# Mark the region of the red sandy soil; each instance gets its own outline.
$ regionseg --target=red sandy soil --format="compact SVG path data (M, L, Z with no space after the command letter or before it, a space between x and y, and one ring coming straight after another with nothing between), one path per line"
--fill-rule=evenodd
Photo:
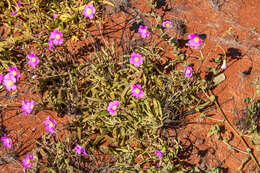
M255 93L255 87L251 85L251 82L260 75L260 52L257 46L260 42L260 13L260 4L258 0L241 0L219 1L221 5L214 5L215 0L172 0L171 2L174 9L165 13L164 20L172 20L177 19L183 21L187 28L186 34L182 36L176 33L174 29L168 31L170 36L177 34L179 39L187 40L189 33L205 34L206 38L204 42L205 46L202 51L206 59L202 67L201 75L205 76L207 66L216 65L209 60L216 58L218 54L223 54L223 50L215 45L218 44L226 51L233 50L227 60L227 68L224 72L226 80L216 87L213 92L217 97L219 104L233 97L233 100L227 102L221 106L230 121L234 124L234 119L240 116L235 114L235 110L240 110L245 109L244 99L247 97L253 97ZM189 157L184 159L188 163L197 166L203 169L211 164L212 166L226 168L226 172L234 173L239 172L238 168L246 155L240 152L233 152L221 141L216 140L215 136L208 138L207 135L211 125L218 124L222 122L206 118L201 118L198 114L187 116L190 123L177 131L178 135L185 146L191 146L189 152ZM31 144L28 149L33 148L33 144L34 140L46 133L43 122L49 114L56 120L59 129L70 119L69 115L62 118L57 117L55 112L47 111L41 111L34 115L28 115L24 117L19 109L11 111L7 111L2 113L3 118L2 122L10 131L9 136L18 141L13 142L18 145L22 143ZM124 25L124 20L130 17L122 13L115 13L112 7L108 7L107 12L111 12L111 18L106 18L107 24L102 29L106 31L122 29L103 36L107 43L113 41L118 41L121 36ZM231 136L230 144L235 147L243 151L247 151L245 147L226 125L225 127L227 132L222 137ZM82 38L81 40L76 43L70 40L67 43L69 51L79 51L79 48L92 42ZM19 172L23 167L12 164L0 167L1 172ZM133 0L131 4L141 11L146 12L150 10L148 6L142 1L135 1ZM241 172L251 172L257 170L252 158L244 167ZM201 62L189 56L187 56L188 62L194 63L194 71L198 70ZM15 98L16 102L21 103L23 98L39 100L37 96L28 95ZM223 116L215 110L211 110L208 114L212 115L212 118L223 120ZM200 56L199 50L184 49L188 55L196 56ZM171 51L165 48L165 56L169 58L174 58ZM259 162L260 158L260 152L253 150ZM246 76L243 72L248 71L252 67L251 73ZM1 99L0 104L7 104L6 99ZM144 20L145 24L148 26L151 21ZM236 57L236 50L242 53ZM125 30L129 31L130 24L128 24ZM22 86L18 84L18 89L22 91ZM135 34L135 38L140 38L139 34ZM99 33L95 29L93 29L93 33ZM26 153L24 153L20 160L24 158ZM246 136L246 141L250 144L249 140ZM91 55L83 55L87 58ZM1 95L6 95L4 91ZM229 33L225 32L230 29ZM15 138L17 134L19 138Z

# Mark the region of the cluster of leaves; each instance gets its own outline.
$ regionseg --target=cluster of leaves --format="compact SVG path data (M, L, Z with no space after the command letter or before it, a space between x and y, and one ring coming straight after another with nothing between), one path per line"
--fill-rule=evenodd
M249 133L251 136L251 143L254 145L256 145L256 149L259 150L260 150L260 137L258 133L258 124L260 120L259 116L260 114L260 100L256 100L251 98L248 98L244 100L247 105L247 109L244 115L247 118L245 122L248 125L243 129L239 129L242 130L242 133L247 134Z
M187 80L182 71L173 70L168 74L163 73L163 66L150 60L158 55L151 49L142 46L134 51L142 54L144 58L144 62L141 69L136 69L133 65L129 64L129 55L118 57L113 56L115 49L112 47L107 50L103 49L95 55L92 59L75 67L72 62L60 67L59 71L46 68L54 68L60 64L59 62L40 67L38 71L44 71L49 77L44 76L39 78L39 88L44 89L49 93L46 98L51 95L52 97L46 102L55 107L63 109L67 114L69 108L77 110L77 113L80 117L74 120L67 128L72 133L71 144L79 143L86 147L88 152L94 153L96 150L106 154L115 154L117 159L115 165L119 166L120 170L140 170L141 165L145 163L152 163L155 159L155 155L151 154L157 149L161 149L165 154L163 166L166 170L176 170L178 165L174 165L171 161L178 158L178 151L180 147L176 141L164 141L160 138L161 130L165 127L177 128L170 121L179 119L186 111L196 108L201 108L208 102L198 97L198 95L202 87L207 88L206 84L196 75L192 78ZM142 84L142 89L145 93L145 98L139 100L130 95L130 84L135 83ZM115 115L110 115L106 109L110 101L116 99L120 100L120 105L119 112ZM134 164L134 160L135 156L145 159L138 164ZM46 143L45 149L55 147L56 143ZM69 146L70 150L62 150L67 155L72 153L73 147ZM108 140L113 144L105 147L101 144ZM140 147L130 147L136 141ZM51 161L47 164L57 165L59 163ZM90 140L92 135L96 135L94 140ZM60 58L52 58L57 61ZM56 74L48 74L49 71ZM62 70L63 66L67 70ZM156 169L152 166L151 170ZM51 59L53 56L47 56Z

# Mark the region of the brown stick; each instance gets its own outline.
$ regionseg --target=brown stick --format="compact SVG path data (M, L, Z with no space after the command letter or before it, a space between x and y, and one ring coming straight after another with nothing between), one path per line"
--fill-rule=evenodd
M252 150L247 143L241 134L233 127L231 123L227 118L225 114L219 105L216 99L214 99L214 103L215 103L218 109L221 113L224 118L224 119L226 123L231 129L240 139L243 142L247 149L247 151L252 159L253 159L259 170L260 168L260 166L253 152L252 151ZM210 89L209 93L214 96L213 92Z

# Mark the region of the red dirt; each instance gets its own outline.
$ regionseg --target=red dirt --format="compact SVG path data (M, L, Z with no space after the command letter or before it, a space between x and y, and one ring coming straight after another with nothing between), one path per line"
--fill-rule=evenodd
M178 34L178 38L186 40L189 33L193 33L206 34L205 45L202 51L205 57L207 57L203 66L201 75L205 77L206 67L214 64L208 60L216 58L218 54L223 54L222 48L216 47L217 42L226 52L230 48L241 51L241 56L235 57L236 50L231 53L227 60L227 68L224 72L226 80L216 87L213 91L220 103L234 97L233 101L229 101L221 106L224 111L231 122L235 118L234 110L241 110L246 108L243 102L246 97L253 97L255 93L255 87L250 84L255 78L259 76L260 62L259 58L260 50L254 45L259 45L260 35L258 32L260 29L259 21L260 17L260 3L256 0L244 1L240 0L224 1L219 8L213 5L213 0L204 1L198 0L173 0L172 3L174 9L166 13L165 19L171 20L175 19L182 20L187 27L187 33L183 36ZM246 154L233 152L221 141L216 140L214 135L208 139L207 134L212 124L220 124L220 122L208 118L202 119L198 114L188 116L186 119L193 122L178 130L178 134L184 145L189 145L192 143L193 148L190 151L190 156L184 160L201 168L212 166L226 168L226 172L235 173L240 165L242 160L246 158ZM18 133L19 141L13 143L18 145L22 142L29 144L39 137L46 133L43 122L49 114L57 121L57 129L61 127L71 118L67 116L59 119L54 112L46 111L42 111L34 115L28 115L25 117L18 111L20 116L16 116L17 110L12 111L7 111L2 114L3 118L2 123L6 126L8 130L13 130L8 135L13 139L17 140L16 133ZM106 19L108 25L102 28L106 31L122 29L118 31L104 36L108 43L113 42L115 37L117 42L122 34L125 19L129 17L120 13L113 13L110 19ZM69 40L67 43L69 50L77 52L79 48L90 43L85 38L80 41L76 42ZM246 149L238 138L234 136L230 142L231 145L241 150L246 151ZM131 4L142 11L150 11L149 7L141 1L133 1ZM245 172L256 170L255 165L251 158L242 171ZM14 164L11 164L0 167L1 172L15 172L19 170L13 168ZM188 61L194 63L194 71L197 71L201 62L193 58L188 56ZM200 56L200 51L183 48L188 55L196 56ZM216 111L211 111L212 118L223 120L220 113ZM19 104L23 98L28 99L37 97L30 94L23 97L14 98ZM165 48L165 57L174 58L171 51ZM229 128L226 125L227 132L222 136L232 136ZM254 150L254 153L260 161L260 152ZM252 72L248 75L243 74L244 71L248 71L251 66ZM229 34L222 35L230 28L233 28ZM1 105L7 103L5 99L1 99ZM133 38L141 38L137 32ZM18 85L18 90L23 90L22 85ZM34 145L30 145L27 150L32 149ZM25 157L26 151L20 159L20 161ZM145 24L149 25L150 21L145 20ZM173 29L169 34L176 34ZM129 31L130 23L125 30ZM107 11L112 10L112 7L108 7ZM84 55L88 59L91 55ZM98 33L98 31L93 31L93 33ZM250 144L248 138L245 139ZM7 94L4 91L2 95ZM16 165L15 167L23 168ZM207 58L208 52L210 54Z

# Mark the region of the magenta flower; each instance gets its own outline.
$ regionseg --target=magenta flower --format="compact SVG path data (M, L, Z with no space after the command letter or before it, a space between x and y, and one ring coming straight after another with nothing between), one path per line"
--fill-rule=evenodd
M141 63L142 64L143 63L143 59L142 59L140 54L136 53L133 52L131 55L131 57L129 61L130 63L135 65L135 67L139 67Z
M86 18L93 19L93 13L94 15L96 11L93 5L94 4L89 3L91 4L86 5L84 9L84 15Z
M49 49L52 50L53 43L55 45L59 45L63 43L63 35L62 33L57 30L59 29L54 29L53 33L52 31L50 36L49 39L49 43L48 41L49 45Z
M108 108L107 109L108 112L112 115L114 115L118 109L119 103L116 99L113 103L112 100L109 104Z
M62 33L57 30L59 29L53 29L55 30L51 33L50 38L50 40L51 38L54 45L58 45L63 43L63 34Z
M172 27L172 23L169 21L164 21L163 23L163 27L168 29Z
M3 77L3 74L0 73L0 85L2 83L3 79L4 75Z
M1 139L3 142L5 147L9 148L10 150L12 142L11 138L8 138L5 133L3 138L2 136Z
M143 25L140 25L138 31L138 33L140 33L142 38L150 37L149 36L149 32L147 27Z
M155 150L155 152L159 159L163 158L162 157L163 155L161 151L159 150ZM158 162L156 166L159 167L161 166L161 160L159 162L159 164Z
M33 155L29 155L27 152L26 157L26 158L22 160L22 163L24 167L24 171L25 170L30 167L31 167L31 160L33 159Z
M52 18L55 19L58 17L58 14L54 13L53 14Z
M28 56L27 54L27 57L29 60L28 64L32 66L32 68L35 68L37 63L39 63L39 58L33 53L35 52L31 52Z
M15 86L16 79L14 75L12 74L14 73L9 73L5 75L4 78L3 83L6 88L8 91L12 90L16 90L16 84Z
M55 130L56 122L55 120L51 120L51 117L49 116L48 115L47 120L44 121L44 123L46 126L46 130L51 133L53 134Z
M190 39L186 45L190 47L194 47L195 49L199 49L202 44L202 42L201 38L197 35L192 33L193 34L190 34L188 35L189 39Z
M138 99L141 97L145 96L144 95L143 91L141 89L141 85L139 84L136 85L132 84L131 85L132 93L131 91L132 96L134 96Z
M22 110L24 115L26 116L26 115L31 113L33 109L35 104L34 100L30 100L32 101L30 103L27 99L24 103L24 99L22 102Z
M76 144L75 150L80 156L81 152L85 157L87 154L85 150L84 147L80 146L81 145Z
M14 16L17 14L17 11L14 11L11 13L13 17Z
M225 70L227 68L226 61L227 60L223 60L223 65L222 63L221 69Z
M185 76L187 77L191 77L192 75L192 68L188 66L187 66L184 71Z
M18 8L21 8L20 0L18 0L18 4L17 2Z
M49 38L48 45L48 49L51 50L52 50L53 44L52 40L50 39Z
M18 0L17 6L18 4L18 10L12 12L12 16L16 15L18 11L21 7L20 0Z
M14 67L8 67L8 71L14 75L16 79L16 80L20 77L20 73L18 71L16 66L12 66Z
M162 152L159 150L155 150L155 152L159 159L163 158L162 157Z

